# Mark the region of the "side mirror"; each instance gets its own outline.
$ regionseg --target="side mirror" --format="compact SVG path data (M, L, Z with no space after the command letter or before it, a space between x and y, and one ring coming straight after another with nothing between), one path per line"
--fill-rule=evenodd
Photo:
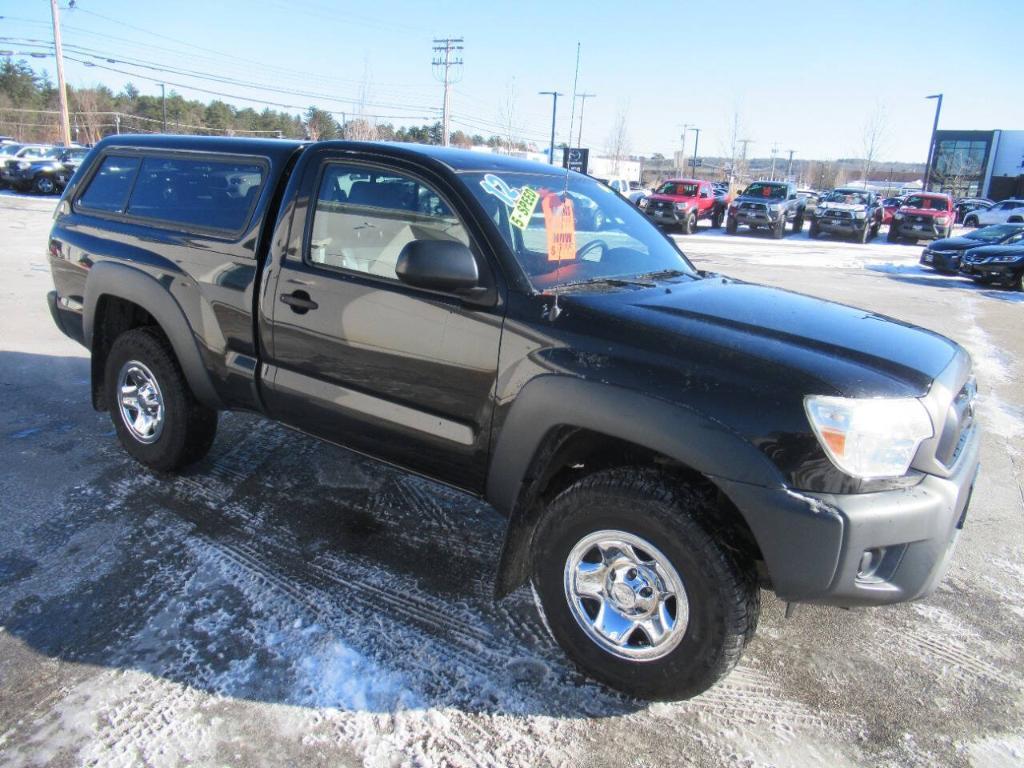
M700 198L708 198L709 196L708 192L706 191L702 191L700 194Z
M467 246L457 241L416 240L406 244L400 253L396 265L396 274L401 281L413 287L459 294L472 294L479 284L479 275L476 260Z

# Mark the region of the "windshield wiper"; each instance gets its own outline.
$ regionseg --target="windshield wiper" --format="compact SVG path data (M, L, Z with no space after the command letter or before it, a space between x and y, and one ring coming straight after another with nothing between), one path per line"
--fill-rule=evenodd
M642 280L608 276L610 277L597 277L576 281L566 283L562 283L559 287L565 288L572 287L595 284L604 284L619 287L631 286L648 287L656 287L656 283Z
M663 270L640 274L638 277L645 278L652 280L662 280L674 277L687 276L692 276L692 273L676 269L666 269Z

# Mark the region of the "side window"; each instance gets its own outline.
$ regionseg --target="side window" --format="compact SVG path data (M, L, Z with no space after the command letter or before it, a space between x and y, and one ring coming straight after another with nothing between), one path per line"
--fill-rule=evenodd
M127 214L198 228L231 231L239 231L248 221L263 183L263 167L256 163L151 156L144 159L127 208Z
M108 212L121 212L125 207L132 183L140 163L140 158L109 155L103 159L100 167L91 180L87 188L75 204L78 207Z
M313 215L311 236L307 258L313 264L339 268L397 280L395 269L399 255L407 243L416 240L458 241L469 246L469 238L461 223L437 192L417 180L395 173L349 165L329 164L323 173Z

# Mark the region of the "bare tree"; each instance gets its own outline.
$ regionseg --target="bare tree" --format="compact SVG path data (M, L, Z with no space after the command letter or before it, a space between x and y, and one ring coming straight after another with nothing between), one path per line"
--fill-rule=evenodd
M621 162L629 156L630 144L628 129L629 105L628 101L621 105L616 115L611 132L608 137L606 150L612 161L614 174L619 174Z
M884 104L878 103L873 111L867 118L864 124L862 134L862 152L863 160L861 178L862 182L867 180L874 162L885 147L888 134L888 117Z
M725 134L727 142L723 153L729 159L728 181L732 183L746 177L746 163L745 152L743 147L745 127L741 111L738 105L734 109Z
M354 105L355 111L354 118L343 125L343 134L346 139L358 141L374 141L378 139L378 133L376 124L366 116L366 106L370 98L371 82L368 58L364 58L364 67L363 76L360 86L358 99Z

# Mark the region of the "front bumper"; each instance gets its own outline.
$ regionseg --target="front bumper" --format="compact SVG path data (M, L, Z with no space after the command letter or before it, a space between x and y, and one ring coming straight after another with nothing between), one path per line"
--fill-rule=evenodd
M850 236L861 233L866 225L866 218L850 218L852 219L824 216L820 217L815 217L814 221L820 231L842 234Z
M776 211L770 210L764 211L753 209L748 209L738 208L729 212L728 216L733 219L737 224L750 226L754 227L759 226L767 226L776 224L780 218L785 216L784 211Z
M958 271L960 267L962 251L934 251L930 249L925 249L922 254L918 263L932 268L938 271L954 273Z
M909 221L905 219L898 221L894 219L890 225L890 229L900 236L917 239L939 239L946 236L946 232L945 228L939 228L933 220L921 223Z
M682 224L691 211L689 209L685 211L677 211L674 207L671 209L652 209L649 204L644 211L645 215L655 223L667 226L677 226Z
M968 436L951 476L925 475L919 484L908 488L863 494L831 494L790 491L719 480L720 487L747 520L761 549L771 586L781 600L826 604L846 607L880 605L922 598L931 593L944 576L965 520L978 469L979 433L976 425ZM876 570L868 575L861 572L865 553L875 553Z
M963 263L959 269L960 274L970 277L983 277L998 281L1009 281L1020 271L1024 268L1020 262L1011 262L989 263L983 262L979 263Z

